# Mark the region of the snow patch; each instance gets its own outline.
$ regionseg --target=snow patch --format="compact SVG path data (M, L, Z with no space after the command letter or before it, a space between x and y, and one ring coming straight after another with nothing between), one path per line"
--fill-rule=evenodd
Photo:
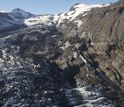
M75 58L77 58L77 52L73 52L74 59Z
M77 107L85 107L83 106L90 107L114 107L112 104L112 102L102 95L102 94L99 89L93 87L89 85L90 86L86 86L70 89L66 89L65 91L65 95L68 101L68 103L70 106ZM90 88L90 90L88 89L87 91L87 88Z
M78 28L84 23L80 20L78 20L73 22L77 23Z
M84 63L87 63L86 59L82 56L80 54L80 57Z

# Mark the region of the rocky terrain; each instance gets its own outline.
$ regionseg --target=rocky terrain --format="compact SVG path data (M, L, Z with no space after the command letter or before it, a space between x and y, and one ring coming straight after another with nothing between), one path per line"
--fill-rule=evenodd
M0 13L0 71L0 107L123 107L124 103L124 38L123 34L124 34L123 28L124 24L123 22L124 18L124 4L123 0L121 0L113 4L93 5L80 4L76 4L67 12L61 14L55 15L34 15L24 11L20 9L16 9L11 12L4 13ZM10 19L14 16L14 20Z

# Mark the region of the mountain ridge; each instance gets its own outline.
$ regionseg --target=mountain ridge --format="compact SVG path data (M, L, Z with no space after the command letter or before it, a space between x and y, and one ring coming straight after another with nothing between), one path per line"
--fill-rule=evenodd
M58 26L65 20L71 21L72 20L80 14L82 13L80 9L85 10L83 11L88 11L93 8L99 7L103 7L108 5L109 4L105 5L103 4L99 5L95 4L96 5L88 5L81 3L83 4L76 4L70 8L72 8L72 7L78 10L74 10L74 9L72 10L70 9L69 12L64 13L55 15L35 15L24 11L24 10L17 8L16 8L9 12L2 12L0 13L6 16L6 17L5 21L1 21L2 30L7 28L8 26L12 26L10 27L17 25L16 28L19 24L19 27L21 24L24 28L24 26L29 26L37 24L50 24L54 23L55 24L59 24L56 26ZM3 27L2 25L3 23ZM78 7L75 7L76 6ZM79 13L76 13L77 12Z

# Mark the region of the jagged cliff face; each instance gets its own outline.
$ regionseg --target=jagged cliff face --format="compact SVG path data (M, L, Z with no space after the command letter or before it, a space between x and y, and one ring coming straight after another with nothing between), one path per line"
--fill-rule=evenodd
M62 30L67 36L65 37L76 36L85 41L84 44L86 45L86 49L82 50L84 49L80 50L80 51L87 61L93 65L96 63L95 69L99 71L97 72L103 72L105 77L106 77L112 81L114 83L119 86L123 88L124 82L123 84L124 79L123 68L124 51L123 42L123 30L124 22L123 24L124 15L124 11L123 7L124 5L122 3L118 3L102 8L96 8L92 10L85 16L79 15L75 20L83 22L81 23L84 23L79 26L75 27L77 26L72 22L71 24L74 25ZM92 61L91 59L92 57Z
M124 5L122 1L111 5L91 5L77 4L72 7L69 12L64 13L57 15L34 16L28 19L23 19L23 23L25 23L26 27L22 29L16 30L12 32L6 32L0 35L0 107L53 107L55 106L60 107L80 107L84 106L89 107L104 107L102 106L111 107L123 107L124 103L123 95L124 89L124 44L123 31Z
M80 15L74 20L83 23L79 26L75 26L77 25L73 22L70 22L62 31L66 37L70 38L70 36L76 36L80 38L82 42L81 42L79 50L80 50L80 53L84 58L86 62L85 66L83 67L81 67L81 72L75 77L82 79L86 78L87 81L89 79L91 79L90 75L93 70L98 77L98 78L102 79L102 81L114 86L116 89L116 86L118 91L119 87L122 89L123 92L124 88L124 71L123 67L124 51L124 43L123 45L124 39L123 34L123 30L124 22L123 24L124 14L124 6L123 1L119 2L116 2L118 3L102 8L95 8L90 11L86 16ZM89 76L88 79L87 78L86 76L87 72L89 72ZM88 64L88 68L87 66ZM89 67L90 65L90 69ZM83 73L83 77L82 75Z

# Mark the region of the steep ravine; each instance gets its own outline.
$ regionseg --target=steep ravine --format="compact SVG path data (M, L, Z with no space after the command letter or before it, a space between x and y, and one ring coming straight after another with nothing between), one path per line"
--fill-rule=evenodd
M19 31L9 34L0 38L0 53L1 51L0 64L1 71L0 80L0 106L3 107L80 107L85 106L90 107L94 106L100 107L105 106L110 107L114 107L113 101L105 95L103 91L105 90L102 84L96 83L91 82L91 83L84 81L79 78L74 77L80 72L80 68L84 66L84 59L81 58L81 55L78 59L74 54L74 56L79 63L80 61L80 65L74 63L70 64L69 59L67 60L66 65L59 63L64 60L66 54L71 57L68 52L62 50L64 47L68 51L69 47L64 46L65 40L63 39L63 35L56 30L55 26L36 26L32 28L23 29ZM73 47L70 51L73 58ZM62 41L61 47L58 40ZM63 59L58 63L57 61L61 58Z
M48 20L41 24L42 20L37 19L38 24L10 32L5 33L0 35L0 106L3 107L123 107L124 103L124 37L124 33L123 29L124 25L123 21L124 19L124 5L123 1L107 6L99 5L90 10L87 10L80 14L72 20L68 19L68 12L65 14L60 14L59 19L61 19L63 15L67 16L67 20L62 21L60 24L52 22ZM76 4L76 8L80 7L80 4ZM82 5L85 6L89 9L89 5Z

